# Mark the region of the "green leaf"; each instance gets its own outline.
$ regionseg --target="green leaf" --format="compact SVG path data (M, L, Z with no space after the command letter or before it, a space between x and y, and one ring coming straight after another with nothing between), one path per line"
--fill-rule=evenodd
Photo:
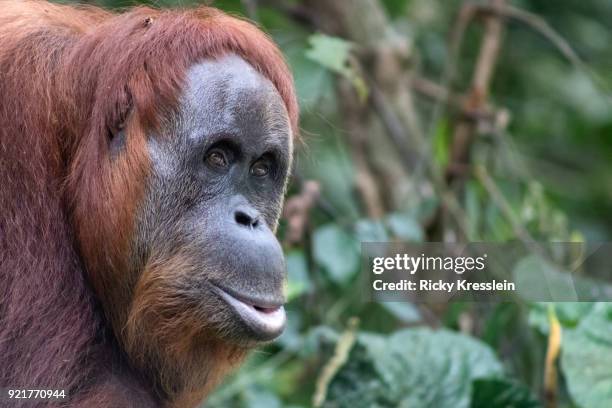
M289 301L297 297L306 292L310 289L311 283L308 274L308 268L305 256L303 250L292 250L285 255L288 275L288 282L287 297Z
M574 300L579 300L571 278L568 274L561 271L557 266L537 255L528 255L519 261L513 270L517 291L522 298L529 300L569 300L568 297Z
M296 44L292 43L283 50L293 73L295 80L295 85L300 104L300 108L303 113L307 113L314 109L318 110L318 106L324 98L334 98L333 88L333 74L326 68L306 57L305 54L307 45L305 41Z
M300 356L303 358L308 358L322 353L322 348L329 348L330 352L333 348L332 345L337 342L339 335L335 330L327 326L317 326L312 328L304 335L302 347L299 351Z
M542 405L528 387L515 381L503 379L480 379L473 382L473 390L470 408L540 408Z
M243 394L243 406L251 408L281 408L282 406L281 401L274 394L267 390L253 387L246 389Z
M355 229L357 237L360 242L384 242L389 240L388 235L382 222L366 219L360 220L356 223Z
M350 156L336 134L330 133L323 127L317 130L325 135L325 143L322 141L318 143L309 143L309 152L308 156L312 156L312 160L302 160L300 164L304 173L305 177L319 180L321 184L321 194L328 199L333 207L348 219L356 219L359 215L359 209L354 199L353 181L354 177L354 170Z
M350 81L357 92L361 101L365 101L368 94L368 90L364 80L357 73L353 67L349 64L352 48L354 47L353 43L340 38L317 33L310 36L309 39L310 48L305 52L306 57L335 73L342 76Z
M311 48L306 51L306 56L316 62L333 72L345 76L350 76L350 69L348 65L350 54L353 44L350 42L337 37L328 36L323 34L313 34L309 39L309 43Z
M591 310L595 304L591 302L554 302L554 308L558 319L563 328L574 328ZM548 334L549 330L549 325L548 310L549 302L539 302L531 305L531 309L529 313L529 324L544 334Z
M386 222L390 230L394 236L400 239L411 242L422 242L424 238L424 234L423 229L419 222L409 215L400 213L393 213L386 218Z
M484 210L483 222L488 230L487 238L494 241L506 241L511 239L515 239L515 234L511 226L496 204L493 201L489 201Z
M313 255L315 262L326 270L330 279L336 283L343 284L347 282L355 275L358 270L359 264L359 254L357 241L345 231L337 225L333 224L328 224L315 230L313 237Z
M447 166L449 158L450 132L450 127L447 119L443 119L437 122L434 134L433 143L433 153L434 159L437 165L441 168L443 168Z
M380 305L400 321L404 323L414 323L422 321L421 313L417 307L413 303L405 302L381 302Z
M360 334L346 364L341 368L330 385L325 407L350 408L383 407L454 408L469 407L472 390L472 381L476 379L502 375L502 367L490 348L482 343L472 338L445 330L435 331L420 328L399 331L388 337L364 333Z
M612 303L597 303L592 310L580 323L576 329L563 331L563 337L561 362L568 386L569 391L576 403L585 408L607 408L612 406Z
M287 324L281 336L276 340L276 344L280 345L284 350L299 351L303 348L303 341L302 334L299 332L302 325L302 318L300 313L288 308L287 313Z

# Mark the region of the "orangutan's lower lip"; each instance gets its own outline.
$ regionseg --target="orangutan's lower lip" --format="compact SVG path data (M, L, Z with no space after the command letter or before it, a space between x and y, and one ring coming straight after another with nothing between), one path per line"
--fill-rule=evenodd
M253 337L257 340L262 341L267 341L272 340L280 335L285 327L286 319L286 313L283 305L275 302L262 301L239 295L232 291L223 289L217 286L213 286L215 291L232 309L253 333Z
M262 307L255 305L252 306L258 311L265 314L269 314L274 313L284 306L280 305L282 306L270 307Z

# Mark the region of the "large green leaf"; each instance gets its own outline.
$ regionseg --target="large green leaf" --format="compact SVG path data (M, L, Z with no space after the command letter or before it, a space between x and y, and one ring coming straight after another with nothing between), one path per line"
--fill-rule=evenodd
M353 44L343 39L322 34L313 34L309 39L311 48L306 51L306 56L310 59L318 63L333 72L344 76L348 76L352 75L349 65L349 60L350 54Z
M473 379L501 376L503 368L492 351L484 344L472 338L445 330L435 331L428 329L406 329L387 337L371 334L360 334L346 364L340 370L330 384L326 407L374 408L378 407L453 408L469 407Z
M318 63L329 70L348 79L352 84L361 100L363 101L367 98L368 90L364 80L350 64L351 49L355 46L350 42L340 38L318 33L310 36L309 41L310 47L305 53L306 57Z
M302 113L308 113L313 110L320 112L321 109L320 104L322 98L334 99L333 88L333 76L330 71L316 62L311 60L305 55L307 47L306 41L297 41L293 40L284 49L284 53L291 67L295 80L295 85Z
M313 239L313 255L316 262L326 270L330 279L335 282L340 284L345 283L358 272L359 260L358 244L354 237L335 224L328 224L319 228L314 232Z
M597 303L592 310L580 323L575 329L563 331L562 354L561 362L571 396L581 406L585 408L607 408L612 406L612 303Z
M567 271L538 255L529 255L518 261L512 272L517 289L517 293L524 299L534 301L544 300L559 301L596 301L609 299L612 294L612 285L602 281Z

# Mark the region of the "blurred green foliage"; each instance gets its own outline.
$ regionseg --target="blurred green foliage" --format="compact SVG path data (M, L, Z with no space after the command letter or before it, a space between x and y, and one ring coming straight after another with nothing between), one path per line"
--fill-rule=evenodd
M364 104L369 94L365 76L355 66L362 45L325 33L287 12L305 6L301 0L259 1L219 0L212 5L254 20L278 42L293 70L301 107L301 127L306 146L298 148L294 183L290 186L289 198L299 193L301 180L314 179L321 184L321 199L309 215L308 229L302 242L287 247L289 325L280 340L258 352L207 401L207 407L309 407L322 369L335 353L336 344L350 317L358 316L361 323L347 362L339 368L328 387L325 407L542 407L542 380L548 330L547 305L509 304L492 305L454 304L443 310L430 310L420 305L366 303L359 282L359 242L398 240L421 242L428 239L427 223L443 200L428 182L419 187L390 180L380 190L399 195L399 204L377 219L369 219L355 188L356 165L343 123L342 100L337 91L339 82L347 78ZM524 24L508 21L489 97L493 107L506 109L510 122L503 132L484 132L473 147L473 162L485 169L503 200L495 199L481 177L471 177L457 196L468 240L505 241L517 240L517 223L538 241L606 241L612 239L612 23L612 3L608 0L566 0L560 1L514 0L510 4L539 16L559 33L585 63L586 68L568 62L552 43ZM554 304L563 329L559 407L612 407L612 312L606 303ZM443 84L450 55L451 31L463 0L379 0L392 27L408 43L410 52L405 69ZM447 166L457 112L417 96L417 114L424 125L433 166L441 171ZM470 24L456 64L457 72L449 86L453 93L467 92L483 31L481 23ZM184 6L201 3L194 0L100 0L89 2L116 9L144 2L159 7ZM282 241L287 227L282 221L279 235ZM414 326L436 326L438 331Z

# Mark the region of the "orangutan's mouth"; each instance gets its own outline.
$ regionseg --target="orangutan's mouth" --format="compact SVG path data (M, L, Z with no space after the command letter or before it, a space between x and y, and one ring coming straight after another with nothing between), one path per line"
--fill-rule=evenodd
M286 313L282 302L257 299L244 295L238 293L232 290L213 285L214 290L230 307L233 311L249 329L252 333L254 338L259 341L268 341L272 340L280 335L285 327L286 319Z

